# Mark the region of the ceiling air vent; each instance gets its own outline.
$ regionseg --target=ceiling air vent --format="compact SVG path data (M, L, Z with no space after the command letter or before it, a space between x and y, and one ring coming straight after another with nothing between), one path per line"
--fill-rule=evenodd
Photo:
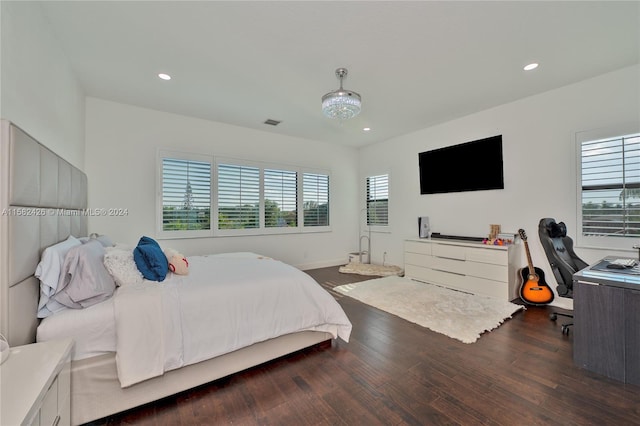
M269 125L276 126L281 123L281 121L270 119L268 119L263 123Z

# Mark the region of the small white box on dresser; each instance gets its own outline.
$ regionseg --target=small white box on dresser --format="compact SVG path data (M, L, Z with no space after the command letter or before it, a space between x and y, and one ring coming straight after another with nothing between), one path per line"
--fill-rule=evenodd
M405 276L417 280L431 283L470 293L490 296L509 301L518 298L517 272L520 261L520 254L519 245L515 244L500 246L460 240L448 240L420 239L418 240L406 240L404 249L405 263Z
M70 361L73 344L72 339L66 339L20 346L9 349L11 353L7 360L0 365L0 425L47 425L67 426L71 425L70 410Z

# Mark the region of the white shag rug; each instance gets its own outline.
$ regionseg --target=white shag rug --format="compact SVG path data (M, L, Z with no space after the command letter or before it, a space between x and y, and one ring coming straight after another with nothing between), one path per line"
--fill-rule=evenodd
M393 275L397 276L405 274L404 273L403 269L394 265L381 265L353 262L347 264L340 267L338 272L345 273L349 273L370 276L389 276Z
M465 343L474 343L482 333L496 328L518 311L526 308L521 305L485 296L474 295L412 280L408 278L391 276L335 287L334 290L377 308Z

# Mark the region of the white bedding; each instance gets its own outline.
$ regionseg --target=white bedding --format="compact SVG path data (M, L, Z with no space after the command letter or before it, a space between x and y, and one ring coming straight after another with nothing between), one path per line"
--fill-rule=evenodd
M249 345L285 334L306 330L326 331L348 342L352 325L335 299L304 272L282 262L254 255L250 256L195 256L189 258L189 275L185 276L171 274L161 283L146 281L140 285L120 287L114 298L117 348L116 362L121 386L127 387L144 380L161 375L167 371L217 356Z
M116 343L114 313L114 302L113 297L105 301L84 309L64 309L43 319L37 329L36 341L40 342L64 338L73 338L75 344L71 355L73 361L116 351Z

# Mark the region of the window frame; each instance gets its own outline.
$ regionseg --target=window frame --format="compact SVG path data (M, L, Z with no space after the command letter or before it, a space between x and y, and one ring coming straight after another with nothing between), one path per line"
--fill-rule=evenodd
M181 239L211 237L246 236L331 232L332 215L331 172L325 169L310 167L258 161L237 158L182 152L163 148L157 150L156 171L156 236L160 239ZM211 168L210 183L210 230L163 231L163 159L171 159L208 162ZM220 164L234 165L242 167L254 167L259 169L259 224L258 228L234 229L218 229L219 225L219 183L218 168ZM265 227L265 180L264 173L265 169L296 173L296 199L297 209L296 214L297 226L277 227ZM328 208L327 213L328 225L304 225L304 178L305 174L327 176L327 200Z
M365 177L364 194L365 203L364 214L364 222L365 228L374 232L389 232L390 228L390 189L391 179L390 174L385 172L385 173L370 174ZM386 224L375 223L371 224L369 222L369 185L370 179L383 177L386 176L387 195L386 202L387 200L386 211Z
M210 210L210 228L207 230L196 230L168 231L163 229L163 210L164 206L163 199L164 194L163 189L163 175L164 170L163 159L171 159L209 163L210 167L210 191L213 186L212 171L213 173L213 156L175 151L164 149L159 149L157 153L157 162L156 171L157 169L156 186L157 190L156 197L156 237L163 239L198 238L213 236L213 199L210 192L209 206Z
M330 199L331 197L331 175L327 172L318 170L306 169L301 172L301 180L302 190L300 196L300 210L302 214L301 219L302 220L301 225L304 229L318 229L317 233L323 230L330 230L332 213L331 212L332 204ZM309 175L317 177L326 177L326 203L328 206L326 213L327 219L327 225L305 225L305 179L306 175ZM323 198L320 193L315 199L310 201L316 201L321 198ZM317 189L318 180L315 180L316 188ZM325 188L321 189L325 191ZM317 205L321 207L321 204Z
M640 134L640 123L627 123L625 124L587 131L580 131L575 133L576 183L576 223L577 227L575 239L576 246L584 248L600 249L624 251L636 251L632 246L638 241L638 237L632 236L592 236L584 234L583 225L583 205L582 158L582 147L583 143L593 142L601 140L624 138Z
M331 211L332 207L330 186L331 178L330 172L326 170L315 168L249 160L230 157L214 157L215 188L212 193L214 208L211 221L215 236L236 236L293 234L327 232L331 232ZM218 184L218 168L220 164L254 167L259 169L260 192L259 199L259 227L244 229L218 229ZM297 172L297 227L265 227L265 198L264 169ZM304 226L303 197L304 193L303 182L304 173L320 174L328 176L329 188L328 202L329 206L329 226Z

